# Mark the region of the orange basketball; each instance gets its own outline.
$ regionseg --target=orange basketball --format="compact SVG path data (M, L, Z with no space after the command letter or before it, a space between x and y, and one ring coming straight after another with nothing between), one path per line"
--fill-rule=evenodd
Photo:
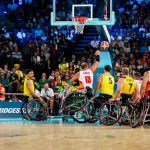
M109 47L109 43L106 41L102 41L100 45L100 48L104 50L108 49Z

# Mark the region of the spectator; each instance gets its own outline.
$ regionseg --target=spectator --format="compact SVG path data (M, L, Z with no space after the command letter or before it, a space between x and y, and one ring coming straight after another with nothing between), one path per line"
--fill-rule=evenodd
M43 89L44 85L44 84L48 83L48 81L44 75L42 78L42 79L39 80L39 88L42 89Z
M49 88L49 86L46 82L44 85L44 87L41 91L41 96L47 99L48 103L48 107L50 105L51 110L51 114L50 114L52 117L53 113L54 99L54 93L53 89Z
M144 43L144 46L141 47L140 50L141 53L145 53L145 50L148 49L148 44L146 40Z
M20 40L24 40L26 38L26 34L22 28L21 31L17 33L17 38Z
M25 47L23 47L22 52L22 56L24 59L29 58L27 57L31 55L29 45L29 43L26 43Z
M37 31L36 29L34 33L35 33L38 35L36 36L40 38L42 36L43 32L40 27L40 26L37 27Z
M69 83L67 84L71 85L71 80L73 77L75 73L71 73L70 77L71 78L67 80L66 83Z
M62 62L63 63L59 64L59 68L61 71L62 69L65 74L66 70L69 66L68 62L67 64L65 57L64 59L63 57Z
M84 53L89 53L91 48L93 48L93 46L91 46L91 42L90 41L86 44L88 44L85 48Z
M3 70L5 74L8 72L10 72L10 70L8 70L8 65L4 65L4 70Z
M76 56L74 55L72 55L72 63L77 64Z
M11 21L15 19L15 15L17 11L18 7L18 5L17 4L12 1L14 0L11 0L9 4L7 6L8 12L9 18L10 16Z
M14 66L16 71L14 72L18 75L18 79L20 82L21 78L23 81L24 76L23 78L23 74L22 71L18 70L20 69L20 65L19 64L15 64Z
M47 49L45 42L42 42L41 49L43 52L46 47Z
M49 82L52 82L53 78L54 80L55 75L55 71L54 69L48 79Z
M137 49L139 50L139 46L136 45L136 42L133 42L133 43L130 49L131 49L131 52L135 52L136 48Z
M18 99L14 94L11 99L11 100L8 101L10 102L22 102L22 101Z
M61 80L64 81L65 81L65 82L70 79L69 74L68 70L67 72L66 70L65 76L66 77Z
M145 72L149 71L149 69L146 62L145 62L143 66L144 67L140 69L141 76L143 76Z
M65 12L62 10L60 10L60 12L58 14L57 20L62 21L66 20L65 19Z
M73 70L71 71L75 73L75 68L74 63L70 62L69 65L69 66L66 71L70 72L70 70Z
M38 56L37 52L35 52L33 58L33 65L34 69L32 70L34 70L34 74L37 75L39 73L40 63L40 56Z
M64 34L63 34L61 30L59 30L57 35L57 39L61 39Z
M143 63L145 63L146 62L147 54L143 54L143 58L138 59Z
M47 41L47 37L44 32L41 37L41 41Z
M60 74L59 76L58 74L58 78L56 82L55 83L55 87L58 88L61 86L62 88L63 84L61 78Z
M69 84L67 82L66 84L65 82L64 87L60 92L58 98L62 99L61 100L60 104L62 105L63 101L63 99L66 95L69 88Z
M130 49L129 44L128 42L125 42L123 47L123 51L126 53L130 53Z
M125 40L125 36L122 36L122 39L119 43L119 47L124 47L125 42L128 42Z
M138 28L138 22L134 21L134 24L132 26L133 30L135 28Z
M99 48L99 41L97 40L97 36L94 36L94 41L91 41L91 46L96 49Z
M44 50L45 62L47 65L49 70L50 68L51 70L50 65L50 59L49 61L50 57L50 55L47 51L49 50L46 48Z
M8 81L8 93L11 93L13 88L12 81L13 83L12 76L11 77L10 72L7 72L6 77L6 78ZM9 97L10 99L10 96Z
M58 73L55 73L55 75L53 81L52 79L51 86L55 86L55 83L58 79Z
M14 72L16 72L16 69L14 68L12 68L12 71L11 76L13 88L17 90L14 91L17 92L19 91L19 87L20 83L18 80L18 75Z
M117 39L117 35L116 37L115 35L114 40L112 40L112 47L113 47L117 44L118 46L119 42Z
M122 57L120 57L120 61L121 60L125 61L126 64L128 60L128 56L127 58L124 52L122 53Z
M9 92L8 91L8 86L9 84L7 79L5 79L4 75L6 75L2 72L0 75L0 80L2 84L5 89L5 91Z
M134 72L131 65L129 65L129 76L132 77L133 77Z
M16 45L15 48L14 52L12 52L12 59L14 60L21 61L22 60L22 56L20 52L18 51L18 47Z

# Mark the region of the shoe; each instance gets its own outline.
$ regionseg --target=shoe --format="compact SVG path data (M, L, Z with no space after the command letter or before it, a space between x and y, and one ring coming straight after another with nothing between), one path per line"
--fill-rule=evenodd
M48 69L51 69L49 66Z

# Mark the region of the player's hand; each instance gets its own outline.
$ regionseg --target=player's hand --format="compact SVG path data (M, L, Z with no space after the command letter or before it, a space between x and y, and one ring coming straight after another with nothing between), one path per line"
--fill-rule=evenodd
M41 102L43 102L45 101L40 97L39 98Z
M109 99L109 103L110 103L116 100L114 98L110 98L112 99Z
M100 50L98 50L94 53L97 55L101 54L100 53Z
M92 97L91 101L93 101L95 97Z

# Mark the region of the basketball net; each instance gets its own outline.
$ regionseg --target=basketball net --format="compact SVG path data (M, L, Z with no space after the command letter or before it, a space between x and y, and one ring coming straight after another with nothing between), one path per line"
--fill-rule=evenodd
M74 24L75 28L75 34L83 34L83 31L85 23L86 22L88 18L86 17L72 17L72 20ZM81 25L78 25L78 21L79 23Z

